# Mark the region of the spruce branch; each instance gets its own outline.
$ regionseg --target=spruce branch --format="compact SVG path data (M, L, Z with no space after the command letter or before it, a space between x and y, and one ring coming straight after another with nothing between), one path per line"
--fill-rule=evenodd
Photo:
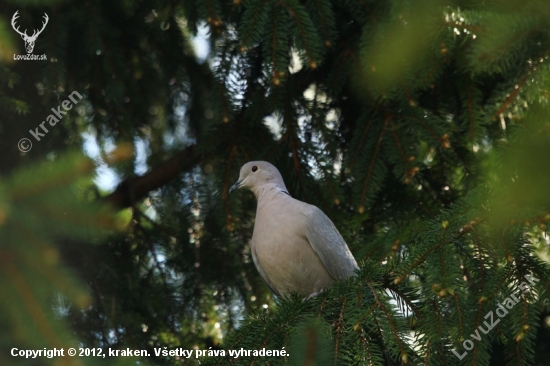
M128 178L120 183L114 191L102 200L109 203L119 209L129 207L133 205L140 200L147 196L148 193L163 186L177 177L182 173L186 172L193 168L199 163L200 159L197 150L196 145L191 145L171 158L144 174L138 177Z
M380 132L374 152L369 165L366 177L364 181L359 202L359 210L361 214L364 210L364 204L368 188L371 181L371 177L374 169L375 164L378 158L378 154L380 150L382 143L386 126L388 122L389 118L387 118L384 122Z
M44 340L48 342L49 346L53 348L58 347L62 347L63 343L58 337L52 326L50 325L50 321L39 304L30 286L11 256L6 250L5 254L0 252L0 263L2 263L0 269L12 283L14 289L17 293L25 306L26 310L38 331L42 336Z
M532 73L542 61L550 52L549 49L538 58L531 62L529 68L525 72L523 76L512 90L501 105L493 115L493 120L497 120L500 115L503 114L517 97L528 80L532 78Z

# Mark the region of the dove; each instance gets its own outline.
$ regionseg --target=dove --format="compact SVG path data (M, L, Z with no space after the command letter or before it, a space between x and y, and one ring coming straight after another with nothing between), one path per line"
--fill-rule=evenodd
M242 166L237 182L230 188L229 193L241 188L249 189L257 198L257 208L251 244L253 262L262 278L271 290L278 296L284 296L295 292L302 295L306 298L315 295L335 281L354 275L354 270L358 268L357 263L344 240L330 219L317 207L291 197L277 168L266 161L251 161Z

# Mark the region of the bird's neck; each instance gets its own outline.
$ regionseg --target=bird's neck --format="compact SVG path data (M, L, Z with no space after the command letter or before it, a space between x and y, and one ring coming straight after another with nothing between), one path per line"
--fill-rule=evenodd
M259 187L254 189L253 191L258 201L259 206L261 203L271 199L278 195L289 195L289 194L284 184L264 184Z

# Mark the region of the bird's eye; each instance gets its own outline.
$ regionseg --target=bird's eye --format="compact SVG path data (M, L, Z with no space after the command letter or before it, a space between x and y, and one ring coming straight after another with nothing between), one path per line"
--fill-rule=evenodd
M258 166L254 165L255 166L252 166L251 170L253 171L251 172L256 172L258 170Z

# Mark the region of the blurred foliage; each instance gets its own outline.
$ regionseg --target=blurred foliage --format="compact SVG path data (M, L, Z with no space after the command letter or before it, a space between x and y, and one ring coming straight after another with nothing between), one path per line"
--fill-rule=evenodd
M0 361L3 365L28 364L27 359L11 357L11 347L22 349L65 348L78 346L78 340L71 333L64 315L73 310L82 311L91 306L91 298L82 283L61 261L61 255L56 244L61 240L71 240L74 245L79 241L90 243L99 240L101 233L116 228L113 213L94 200L86 199L83 188L91 184L89 177L95 166L89 159L79 155L72 154L57 161L28 166L2 182L0 188L0 260L1 323L5 332L13 337L2 337ZM76 365L81 363L68 357L57 363Z
M550 160L549 82L550 2L539 0L303 1L100 1L81 3L69 1L5 1L0 10L0 226L0 281L3 333L0 337L0 364L25 364L26 360L7 356L11 347L30 348L82 345L107 349L144 349L152 356L138 362L155 365L194 364L200 361L176 356L153 356L161 347L220 351L285 347L291 358L202 357L201 364L393 364L460 365L547 364L550 340L549 282ZM334 221L362 266L359 274L305 302L298 298L274 299L255 271L249 252L256 203L250 193L227 194L243 163L253 159L268 160L279 168L293 197L319 206ZM513 292L530 272L539 280L498 325L477 341L470 337L483 323L483 317ZM34 54L47 54L48 61L14 61L12 54L24 54L23 41L10 28L10 20L17 9L22 28L33 29L46 11L51 20L36 42ZM85 97L37 142L30 134L75 90ZM137 359L121 358L36 359L36 365L68 362L135 363ZM23 154L16 146L21 137L31 139L33 149ZM453 352L464 353L463 341L471 340L474 346L461 361ZM69 149L81 149L95 162L65 152ZM117 215L100 202L115 203Z

